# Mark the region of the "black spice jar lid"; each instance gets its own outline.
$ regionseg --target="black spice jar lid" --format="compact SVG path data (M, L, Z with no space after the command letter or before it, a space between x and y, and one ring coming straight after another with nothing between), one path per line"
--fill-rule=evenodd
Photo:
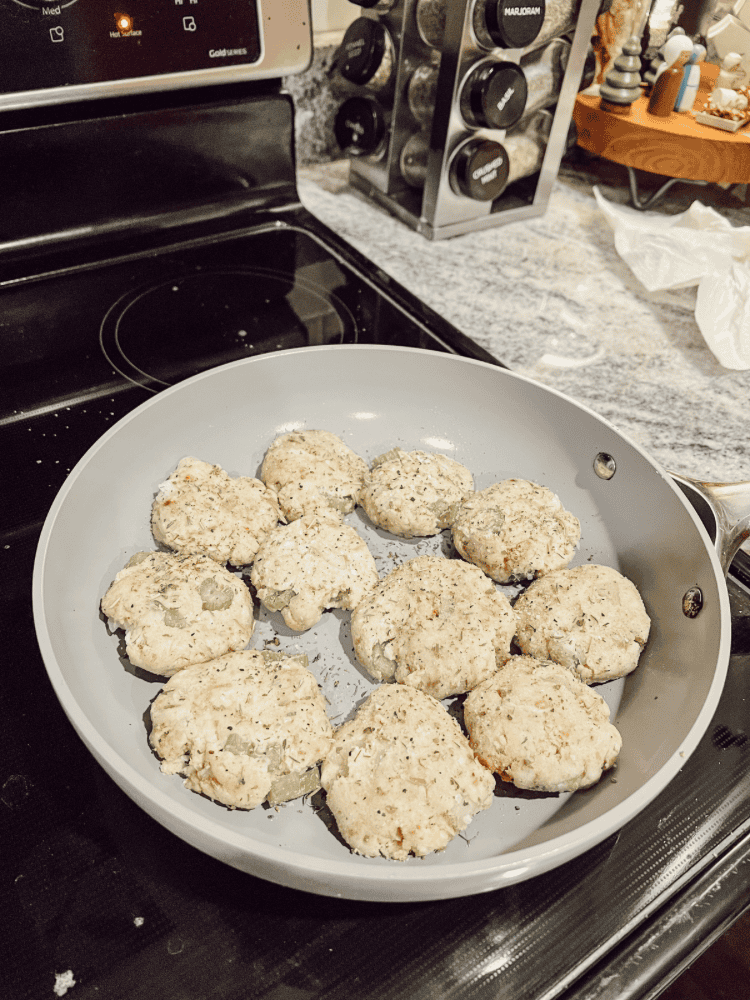
M535 40L541 29L545 18L546 9L545 0L493 0L487 0L484 11L487 31L496 45L511 48L523 48L529 45Z
M379 68L385 54L387 42L386 29L380 21L367 17L363 17L355 20L347 29L344 35L337 59L337 67L342 76L352 83L363 85L370 81Z
M470 140L460 147L455 154L449 168L451 184L456 192L478 201L491 201L498 197L504 189L508 181L509 167L508 155L503 145L496 141L476 138Z
M521 67L514 63L508 62L487 61L478 65L471 73L467 79L462 90L460 106L462 114L467 124L477 127L503 129L511 127L522 117L527 100L528 92L526 77Z
M356 156L370 155L377 151L385 135L386 125L384 112L379 103L372 98L355 96L348 99L340 106L334 121L334 135L339 146L346 154Z

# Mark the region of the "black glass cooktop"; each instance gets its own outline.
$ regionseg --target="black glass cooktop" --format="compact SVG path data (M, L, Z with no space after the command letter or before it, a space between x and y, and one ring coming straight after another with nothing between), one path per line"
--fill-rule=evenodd
M313 233L298 227L275 223L223 238L201 236L180 244L36 273L0 284L0 364L5 388L0 396L0 435L10 487L6 492L4 534L38 529L63 479L85 451L114 422L157 391L208 368L260 353L317 345L349 343L392 344L471 354L484 360L495 360L435 317L432 323L420 315L420 309L374 281L353 257L346 259Z
M134 385L154 392L207 368L260 353L311 345L365 342L451 350L441 338L382 294L367 277L336 256L320 241L301 229L276 225L222 240L207 238L131 257L87 264L0 284L3 336L0 345L0 363L8 382L0 404L0 418L82 398L93 400L129 391Z

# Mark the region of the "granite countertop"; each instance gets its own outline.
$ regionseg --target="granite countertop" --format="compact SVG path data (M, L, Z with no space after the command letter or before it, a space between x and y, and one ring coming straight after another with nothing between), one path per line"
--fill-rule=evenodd
M390 275L513 370L563 392L605 417L669 470L704 480L727 481L750 479L750 372L723 369L707 346L694 318L695 288L648 294L615 250L612 229L597 206L592 190L594 182L610 201L628 202L627 179L622 169L598 160L563 165L544 216L432 243L347 186L348 163L341 161L299 168L300 197L307 208ZM681 183L654 210L668 214L683 210L696 198L711 205L737 225L746 224L748 213L737 198L718 187L698 188Z

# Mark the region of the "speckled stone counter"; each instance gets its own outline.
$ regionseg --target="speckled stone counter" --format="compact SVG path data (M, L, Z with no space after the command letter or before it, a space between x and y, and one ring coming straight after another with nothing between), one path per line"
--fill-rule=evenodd
M599 160L563 165L545 216L432 243L348 187L346 162L299 168L301 200L312 212L422 300L514 370L565 393L607 418L671 471L713 481L750 479L750 373L722 368L707 347L694 318L696 289L648 294L615 251L612 229L598 208L591 189L595 182L608 199L622 203L628 202L627 177L621 169ZM737 225L750 223L750 211L736 195L717 187L701 188L679 185L655 210L672 213L683 210L696 198L715 208Z

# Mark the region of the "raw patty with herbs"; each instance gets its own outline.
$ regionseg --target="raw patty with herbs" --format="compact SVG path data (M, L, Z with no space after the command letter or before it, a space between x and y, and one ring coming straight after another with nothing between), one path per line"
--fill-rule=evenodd
M610 722L610 710L601 695L560 664L527 656L514 656L491 677L468 694L464 706L464 720L472 746L480 760L503 779L522 789L551 792L569 792L595 784L604 772L614 764L621 747L621 734Z
M395 448L375 460L365 478L359 501L373 524L401 537L432 536L450 525L453 509L473 492L473 476L463 465L444 455L415 451L408 452Z
M353 612L351 626L353 644L359 662L378 680L392 680L417 688L439 699L468 691L493 673L510 655L510 644L515 632L515 615L507 599L478 568L460 560L421 555L397 567L371 592Z
M267 800L273 804L296 798L319 788L319 765L331 746L332 729L317 682L307 667L307 657L251 650L226 654L207 663L188 667L171 678L152 704L150 744L161 759L161 770L167 774L183 774L185 786L231 808L252 809Z
M545 487L524 479L506 479L474 494L461 504L453 521L452 534L457 551L468 561L478 566L494 580L501 583L529 580L570 564L580 539L580 523L574 515L565 509L556 494Z
M261 545L251 571L251 581L261 602L269 610L280 611L288 627L297 631L304 631L314 626L327 608L354 609L379 581L375 560L365 542L353 527L339 522L334 512L321 515L310 514L278 527Z
M612 567L587 564L553 572L533 582L515 603L514 608L518 619L517 642L525 654L556 661L571 669L586 683L602 682L625 676L636 668L650 630L650 619L635 585Z
M161 486L152 506L151 524L154 538L169 549L182 553L207 555L219 562L241 567L252 563L260 543L280 521L280 511L276 495L259 480L251 477L230 477L221 467L187 456L181 460L175 470Z
M351 720L335 731L333 746L321 768L321 782L327 793L327 805L335 817L340 833L356 854L402 860L411 855L422 856L444 849L455 836L466 828L475 814L491 806L495 784L493 776L476 759L457 722L438 701L420 691L399 685L386 685L375 689Z
M357 502L367 468L366 462L333 433L322 430L291 431L278 437L269 446L262 463L261 480L276 493L282 513L289 522L306 514L329 510L337 512L340 517L353 510Z
M155 551L138 553L116 576L101 602L101 609L104 615L125 630L126 653L131 663L159 675L168 677L190 664L204 662L232 650L242 649L253 635L254 626L252 598L246 585L222 565L204 555L181 555Z

